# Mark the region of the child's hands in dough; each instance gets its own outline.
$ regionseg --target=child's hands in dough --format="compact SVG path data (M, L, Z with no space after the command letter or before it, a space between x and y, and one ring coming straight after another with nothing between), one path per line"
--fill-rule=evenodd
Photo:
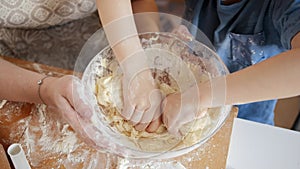
M124 75L122 83L123 83L123 91L124 107L122 112L122 116L133 124L137 130L145 130L149 132L154 132L158 128L161 123L161 106L162 96L159 90L156 85L152 76L150 70L145 70L140 72L139 72L130 77Z
M167 128L169 132L170 133L179 136L182 134L179 129L185 124L199 118L203 117L205 114L207 109L205 108L201 108L199 104L200 103L199 99L200 97L198 93L198 89L197 85L194 85L194 86L190 88L184 92L171 94L166 97L163 102L163 115L162 119L164 124Z

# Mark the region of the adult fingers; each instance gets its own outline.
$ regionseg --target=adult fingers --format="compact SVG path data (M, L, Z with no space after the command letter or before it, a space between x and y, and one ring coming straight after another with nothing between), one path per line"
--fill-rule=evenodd
M92 107L91 103L90 103L92 99L88 99L88 97L91 97L89 93L89 90L85 89L83 85L81 83L79 79L73 76L65 76L63 80L62 79L63 83L66 83L66 89L64 89L65 94L64 95L73 108L77 111L80 116L84 118L90 118L92 115Z
M77 134L78 134L82 141L83 141L90 146L94 147L96 145L89 137L83 127L85 126L81 124L79 120L81 117L71 106L68 101L64 98L60 98L59 101L60 105L59 106L59 110L62 111L63 118L65 119ZM81 121L84 121L82 118Z

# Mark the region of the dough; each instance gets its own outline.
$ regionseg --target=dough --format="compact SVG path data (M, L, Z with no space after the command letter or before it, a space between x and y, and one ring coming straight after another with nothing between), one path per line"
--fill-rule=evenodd
M104 59L100 61L105 68L111 70L96 79L96 87L95 91L99 106L101 106L106 117L107 122L110 126L129 138L136 146L139 150L154 152L160 152L169 150L173 150L193 145L203 138L210 130L214 125L214 121L211 117L212 111L206 109L202 110L208 112L203 117L185 125L179 130L186 135L182 137L176 137L168 133L163 123L155 133L149 133L145 131L138 131L126 120L121 117L120 113L123 107L122 94L122 73L118 69L116 61L109 61ZM203 70L204 69L195 62L193 64L187 61L189 69L178 72L176 69L172 70L172 68L161 71L153 70L153 74L163 94L167 95L176 92L178 89L178 82L184 88L188 88L193 83L191 78L186 75L189 73L184 71L192 71L195 76L197 82L203 82L207 80L209 76L209 74ZM153 63L158 59L154 51L154 57L150 57L150 62ZM167 75L170 73L173 74L177 81ZM176 63L171 63L172 67L176 67ZM164 57L168 57L165 54Z

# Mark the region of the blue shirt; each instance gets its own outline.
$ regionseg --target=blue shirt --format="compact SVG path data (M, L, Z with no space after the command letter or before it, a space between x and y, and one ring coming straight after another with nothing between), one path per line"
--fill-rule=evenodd
M262 61L291 48L291 40L300 30L300 0L242 0L240 2L229 5L222 4L221 0L186 0L186 9L184 18L198 27L203 32L204 32L213 44L219 55L227 66L230 72L234 72ZM249 104L239 105L239 112L238 117L258 122L269 124L274 124L274 109L276 104L276 100L268 100L270 101L258 102ZM189 30L195 35L195 30Z

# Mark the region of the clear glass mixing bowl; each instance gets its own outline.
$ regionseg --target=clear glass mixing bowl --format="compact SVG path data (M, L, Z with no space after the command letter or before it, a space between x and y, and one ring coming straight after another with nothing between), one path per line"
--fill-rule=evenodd
M157 148L160 150L152 151L146 151L139 148L127 137L111 127L103 113L104 109L97 105L96 95L89 100L95 105L91 125L96 132L89 135L90 138L96 141L98 146L107 151L114 154L131 158L170 158L184 154L200 146L204 143L221 127L229 113L232 106L223 106L209 109L211 124L203 129L201 138L198 139L196 143L186 146L180 144L185 138L184 136L178 140L174 140L165 148ZM171 57L178 57L179 60L183 54L186 55L188 54L190 58L195 57L200 58L200 66L210 74L209 78L212 78L226 75L228 72L226 68L215 52L201 43L193 40L187 43L181 40L175 35L171 33L145 33L140 35L141 41L146 53L149 57L158 55L163 56L167 55ZM115 68L117 63L110 47L106 47L92 59L83 73L82 80L83 85L95 93L96 83L96 79L102 77L108 73L114 71L120 71L109 69L113 67ZM159 137L148 139L147 143L150 147L160 143ZM149 59L153 65L162 65L159 63L167 63L159 59ZM168 64L170 71L171 71L177 67L172 64ZM193 58L192 60L187 60L187 62L192 61L196 62ZM90 129L86 126L83 126L88 130ZM115 86L107 86L112 88Z
M122 74L111 48L108 45L103 29L100 29L87 41L78 58L75 67L75 72L83 72L81 81L88 93L95 93L87 96L89 102L93 107L93 116L90 122L84 122L82 126L89 138L95 142L95 148L110 153L127 158L146 159L167 159L185 154L201 146L218 131L225 121L229 114L231 109L231 105L226 105L214 108L210 108L208 111L210 121L210 125L205 126L201 131L201 137L197 137L192 143L182 144L187 137L187 134L179 138L172 138L169 144L163 147L159 147L163 137L157 136L147 140L143 145L146 146L159 146L155 150L151 150L139 147L130 139L110 125L104 112L104 108L98 104L95 92L96 84L96 80L110 73L115 72ZM166 70L171 76L180 74L181 76L186 74L185 78L204 82L213 78L227 75L229 73L226 67L216 53L210 42L204 34L188 22L178 17L171 15L159 13L152 14L143 14L135 15L135 21L143 21L145 17L154 16L160 18L160 26L159 31L152 31L143 25L139 32L139 37L142 45L148 58L148 63L153 68L160 70ZM171 31L180 25L184 25L192 32L196 30L195 38L185 39ZM225 98L226 87L222 86L222 90L214 91L213 87L211 92L215 95L219 95ZM175 81L182 84L182 92L191 85L179 81ZM201 78L200 75L203 70L208 73L208 78ZM188 65L196 68L191 72ZM193 130L193 125L191 125L189 130ZM108 86L113 89L115 86ZM225 85L227 83L220 83Z

